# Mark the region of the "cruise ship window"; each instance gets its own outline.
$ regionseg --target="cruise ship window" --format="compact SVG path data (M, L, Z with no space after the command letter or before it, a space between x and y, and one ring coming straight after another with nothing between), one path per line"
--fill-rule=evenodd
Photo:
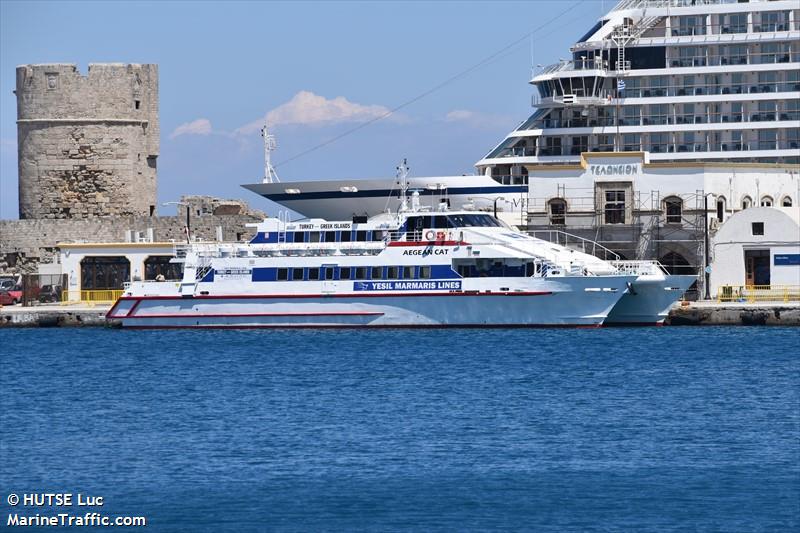
M319 268L313 267L315 268L308 268L308 280L319 280L320 275Z
M379 230L373 230L372 233L372 240L378 242L383 240L384 238L383 231Z
M722 33L747 33L747 13L735 13L733 14L729 14L725 16L726 21L723 25L722 29Z
M398 279L399 277L398 267L396 266L390 266L388 267L387 268L387 279Z
M335 267L326 267L322 270L324 270L324 279L327 280L333 280L335 277Z
M413 279L414 277L414 267L412 266L407 266L403 267L399 267L402 269L402 273L401 277L404 279Z
M340 238L341 242L350 242L351 240L351 231L349 230L344 230L340 232Z
M367 232L364 230L359 230L357 231L356 232L356 241L362 242L367 241Z
M351 268L349 267L340 267L340 275L339 279L342 280L350 280L351 278Z
M355 270L355 279L360 280L367 279L367 267L356 267Z
M276 279L279 281L284 281L288 280L288 269L286 268L278 268L277 271L277 275Z
M336 240L336 232L334 231L328 231L326 232L325 233L325 242L335 242Z
M384 279L383 278L383 267L382 267L375 266L371 268L371 279L376 280Z
M420 266L419 269L419 278L422 279L430 279L431 277L431 267L429 266Z
M296 268L292 269L292 280L296 281L300 281L304 280L304 269L302 268Z
M294 232L293 237L293 242L297 243L301 243L305 242L305 233L303 232Z
M623 224L625 221L625 190L607 190L605 193L604 216L604 224Z
M313 232L309 232L309 242L315 243L320 242L320 232L311 231Z

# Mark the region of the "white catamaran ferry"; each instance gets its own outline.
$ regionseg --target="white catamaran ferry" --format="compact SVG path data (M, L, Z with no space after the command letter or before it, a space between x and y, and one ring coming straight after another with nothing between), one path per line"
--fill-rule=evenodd
M248 243L191 243L176 247L176 260L185 264L181 282L133 281L109 312L107 318L120 320L124 327L261 327L454 326L600 326L607 320L625 323L658 323L691 282L691 277L668 276L651 263L619 265L523 234L485 212L449 211L443 202L435 212L422 207L418 191L412 194L410 207L406 201L405 178L400 212L336 222L315 219L292 222L269 218L258 224L256 236Z

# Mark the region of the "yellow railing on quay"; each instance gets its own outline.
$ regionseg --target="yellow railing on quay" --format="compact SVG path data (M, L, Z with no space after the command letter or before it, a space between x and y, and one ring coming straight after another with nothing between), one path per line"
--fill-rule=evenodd
M123 293L124 289L111 289L107 290L63 290L61 304L65 305L83 303L93 304L104 303L114 303Z
M728 285L718 287L717 302L745 302L749 303L758 302L789 302L800 301L800 285L756 285L734 286Z

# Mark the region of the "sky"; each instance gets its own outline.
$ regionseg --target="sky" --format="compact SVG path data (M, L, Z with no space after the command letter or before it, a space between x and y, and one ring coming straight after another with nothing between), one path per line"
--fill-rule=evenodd
M0 219L18 218L15 66L32 63L75 63L84 75L90 62L158 63L161 140L158 162L158 203L177 200L182 194L204 194L245 200L254 207L274 213L278 208L238 186L262 181L264 151L258 127L267 116L278 141L273 157L281 181L392 176L398 163L407 157L413 176L474 174L474 164L530 114L533 89L529 83L533 66L569 57L569 47L614 3L607 0L539 0L523 2L482 1L350 2L124 2L18 1L0 0ZM325 146L314 148L360 126L364 126ZM173 214L175 206L159 207L159 214ZM402 108L380 120L370 122L398 107Z

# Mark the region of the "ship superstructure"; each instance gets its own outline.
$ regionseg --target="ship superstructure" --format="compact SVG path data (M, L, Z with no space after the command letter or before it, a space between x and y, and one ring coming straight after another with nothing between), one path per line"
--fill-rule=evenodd
M499 183L512 185L527 183L527 165L578 163L583 152L649 152L650 162L701 162L800 163L800 4L793 0L752 0L748 2L729 0L623 0L604 16L571 48L572 58L540 69L530 80L539 93L533 97L534 113L477 163L479 173L492 176Z

